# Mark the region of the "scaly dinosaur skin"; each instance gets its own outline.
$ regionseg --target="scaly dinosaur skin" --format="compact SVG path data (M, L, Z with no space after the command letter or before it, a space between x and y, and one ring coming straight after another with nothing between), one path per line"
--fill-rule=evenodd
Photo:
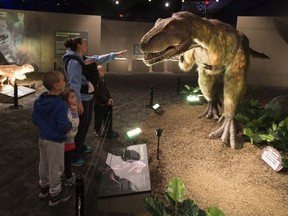
M166 60L179 55L179 67L184 71L190 71L195 63L198 67L199 76L198 80L199 86L205 98L208 102L208 106L204 113L198 117L214 118L224 122L220 128L209 135L210 138L221 137L222 141L226 143L230 143L231 148L236 149L235 132L235 122L234 118L236 110L244 94L246 85L246 72L249 65L249 57L252 56L263 58L270 58L264 54L255 51L249 47L249 41L247 37L233 27L217 20L213 20L205 19L188 12L179 12L173 14L171 18L157 20L153 28L146 33L142 38L140 44L141 51L144 55L144 63L149 66ZM223 74L224 82L224 113L220 118L217 104L220 102L216 90L216 80Z

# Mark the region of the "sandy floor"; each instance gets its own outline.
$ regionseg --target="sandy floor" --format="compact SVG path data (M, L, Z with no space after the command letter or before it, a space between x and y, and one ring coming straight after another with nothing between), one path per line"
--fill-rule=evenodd
M157 115L153 112L146 111L146 116L142 127L145 132L138 142L145 142L148 146L148 152L150 164L150 171L153 194L157 196L161 196L169 181L173 176L178 176L183 180L188 192L188 196L197 203L199 207L203 209L213 206L220 208L226 215L231 216L247 215L252 216L287 216L288 209L287 205L288 199L288 179L287 172L276 172L265 163L261 158L261 149L249 143L243 141L241 136L237 136L238 146L235 151L218 140L212 140L208 139L208 134L219 128L221 124L209 119L199 119L198 115L205 111L206 105L189 105L173 92L173 88L167 91L172 84L173 78L164 76L158 80L154 78L150 82L156 82L160 89L156 91L156 98L163 107L165 111L162 116ZM264 88L253 88L248 93L250 97L258 99L264 104L272 98L285 92L278 89ZM157 137L154 130L158 128L163 128L163 133L160 139L160 160L156 160ZM138 114L139 110L146 104L142 100L141 106L138 104L134 106L134 113L132 106L126 111L131 112L131 118L135 118ZM182 84L186 84L190 83L189 78L181 77ZM125 127L125 124L119 127L119 122L123 122L116 117L115 126L121 128ZM120 113L116 106L116 112ZM142 85L136 84L138 88Z
M183 181L188 192L188 196L197 203L199 207L203 209L214 206L220 208L226 215L235 216L243 215L256 216L268 216L272 215L283 216L287 215L288 188L287 173L277 173L270 168L260 157L261 149L248 143L241 143L244 145L237 150L233 150L229 147L225 145L219 140L210 140L207 138L208 134L219 127L218 123L205 119L198 119L196 115L203 111L204 106L191 106L183 104L172 107L165 111L163 117L152 115L147 119L145 129L149 132L157 126L163 128L163 134L161 138L161 152L159 162L156 158L156 142L154 134L146 134L149 145L150 157L150 170L152 178L152 185L158 186L154 188L154 193L158 195L162 195L162 191L167 187L167 183L174 176L179 176Z

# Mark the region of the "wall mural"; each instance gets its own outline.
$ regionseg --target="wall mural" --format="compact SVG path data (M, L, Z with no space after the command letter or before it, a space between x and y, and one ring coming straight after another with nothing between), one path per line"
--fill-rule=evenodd
M38 15L25 13L15 12L6 12L0 11L0 65L7 64L13 64L22 65L28 63L32 65L35 69L39 68L40 62L40 31L41 33L40 24L40 18L36 16Z

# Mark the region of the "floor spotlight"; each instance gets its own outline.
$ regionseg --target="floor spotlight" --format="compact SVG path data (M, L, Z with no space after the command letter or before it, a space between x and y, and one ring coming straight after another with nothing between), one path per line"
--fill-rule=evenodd
M137 137L143 133L143 132L140 128L136 128L131 130L127 132L126 131L126 136L130 139L132 139L136 137Z
M203 95L199 94L200 95L188 95L187 98L188 103L194 104L198 104L203 102Z
M160 105L158 104L154 104L152 107L153 111L154 110L156 114L161 115L165 112L164 111Z

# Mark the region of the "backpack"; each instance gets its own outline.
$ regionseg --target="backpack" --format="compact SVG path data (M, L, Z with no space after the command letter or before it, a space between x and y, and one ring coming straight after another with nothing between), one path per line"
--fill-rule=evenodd
M66 75L67 77L67 68L68 62L72 59L78 61L82 68L82 74L85 76L86 80L90 82L94 87L94 89L96 89L98 81L99 81L99 73L97 68L97 64L95 62L91 64L87 65L85 65L81 58L75 55L69 55L69 57L65 63L65 67ZM91 94L93 93L88 93L88 85L82 85L80 91L83 94ZM83 57L84 61L88 58L85 56Z

